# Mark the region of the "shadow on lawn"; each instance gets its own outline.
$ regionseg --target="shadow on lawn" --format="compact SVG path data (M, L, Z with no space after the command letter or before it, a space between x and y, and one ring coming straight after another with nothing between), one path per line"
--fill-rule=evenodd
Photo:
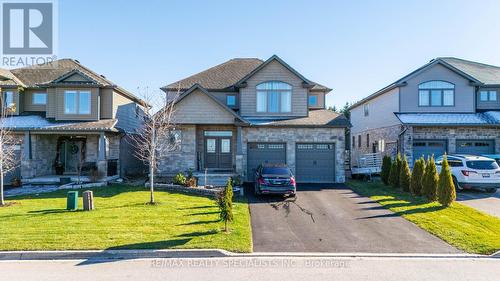
M396 212L394 212L383 214L377 215L358 218L359 219L383 218L397 217L405 215L409 215L414 214L431 212L438 211L446 208L446 207L438 205L436 206L427 207L421 208L416 208L408 210ZM387 205L386 205L382 207L385 207L384 209L388 210L386 206L389 206Z

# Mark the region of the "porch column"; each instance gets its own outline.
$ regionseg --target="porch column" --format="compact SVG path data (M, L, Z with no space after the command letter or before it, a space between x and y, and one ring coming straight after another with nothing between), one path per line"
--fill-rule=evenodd
M99 176L107 177L107 171L106 150L106 138L104 132L101 132L99 136L98 145L98 156L97 167Z
M106 160L106 139L104 133L105 132L101 132L99 136L98 149L98 159L99 161Z
M243 177L244 179L245 175L244 166L243 147L242 128L241 126L237 126L236 139L236 164L235 162L236 173Z
M30 160L32 159L31 140L31 135L29 131L26 131L24 134L23 147L23 160Z
M22 155L20 161L21 178L25 179L26 178L30 178L35 176L35 172L32 161L32 148L31 135L29 131L26 131L24 134L22 146Z

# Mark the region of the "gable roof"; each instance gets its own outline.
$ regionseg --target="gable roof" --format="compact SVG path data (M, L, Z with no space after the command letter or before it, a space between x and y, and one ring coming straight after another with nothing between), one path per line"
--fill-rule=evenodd
M438 57L394 82L357 102L352 105L349 109L355 108L366 102L383 94L397 87L404 86L409 78L421 72L434 65L439 64L447 68L475 84L480 86L485 85L500 85L500 67L485 64L466 60L452 57Z
M147 104L142 100L130 92L116 85L116 84L86 67L76 60L70 59L61 59L53 62L41 65L34 65L10 70L2 70L1 69L0 76L4 76L7 71L16 79L18 85L24 87L45 87L57 83L74 74L77 73L94 81L99 87L109 87L115 89L125 96L134 101L143 104Z
M235 58L183 79L160 88L165 91L175 91L179 89L182 91L186 90L197 84L207 90L234 90L235 87L238 87L254 74L271 62L276 60L301 79L313 90L330 91L332 90L327 87L311 81L307 79L283 61L282 59L275 55L274 55L265 61L257 58Z
M194 92L195 90L199 90L206 95L217 104L227 111L237 119L244 123L248 123L247 122L233 110L219 100L211 94L208 91L198 84L196 84L179 96L180 97L173 102L176 104L178 103L190 94Z

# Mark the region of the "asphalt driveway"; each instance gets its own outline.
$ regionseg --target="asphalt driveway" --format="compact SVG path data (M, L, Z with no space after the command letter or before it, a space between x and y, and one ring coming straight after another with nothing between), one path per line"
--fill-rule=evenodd
M284 199L280 196L269 196L255 197L252 192L247 192L249 197L254 248L254 252L326 252L349 253L353 252L374 253L456 253L460 251L401 217L394 214L368 198L360 196L344 185L303 185L298 188L297 197Z
M464 191L457 193L457 201L461 203L469 206L476 209L494 216L500 217L500 190L498 190L494 193L490 193L478 190L464 190Z

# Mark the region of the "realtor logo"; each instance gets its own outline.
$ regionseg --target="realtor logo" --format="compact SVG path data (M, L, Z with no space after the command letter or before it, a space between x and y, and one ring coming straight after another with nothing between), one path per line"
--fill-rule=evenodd
M1 4L2 8L2 37L2 65L7 66L23 66L35 64L43 64L54 60L55 47L56 15L55 2L51 0L23 2L3 0Z

